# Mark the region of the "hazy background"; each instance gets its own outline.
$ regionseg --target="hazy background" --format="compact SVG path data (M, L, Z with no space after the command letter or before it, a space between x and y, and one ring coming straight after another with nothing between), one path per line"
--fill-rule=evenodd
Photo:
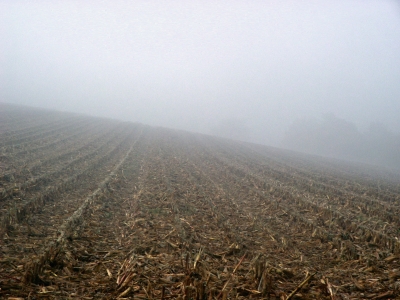
M382 150L393 146L392 153L400 149L400 117L400 5L398 1L355 1L75 1L0 1L0 101L103 116L201 132L321 154L357 158L357 148L374 146L374 156L383 155ZM391 143L376 148L376 143L383 133L385 142L391 139ZM321 139L341 144L322 145ZM367 161L372 154L365 154L362 159ZM357 135L357 144L352 142Z

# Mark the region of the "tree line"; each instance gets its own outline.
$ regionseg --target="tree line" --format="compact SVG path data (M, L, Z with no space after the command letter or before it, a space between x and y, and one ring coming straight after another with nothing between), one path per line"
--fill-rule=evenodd
M365 132L360 131L354 123L345 120L337 117L332 114L327 114L321 120L315 119L303 119L295 121L289 128L284 137L282 147L307 153L313 154L374 164L400 169L400 134L390 131L386 126L381 123L375 122L371 123Z

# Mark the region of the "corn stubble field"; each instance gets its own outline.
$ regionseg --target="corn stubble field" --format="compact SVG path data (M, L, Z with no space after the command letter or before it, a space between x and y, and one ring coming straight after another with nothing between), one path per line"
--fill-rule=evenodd
M367 299L396 299L400 298L400 175L368 166L352 165L253 144L235 142L203 135L79 115L4 105L0 106L0 299Z

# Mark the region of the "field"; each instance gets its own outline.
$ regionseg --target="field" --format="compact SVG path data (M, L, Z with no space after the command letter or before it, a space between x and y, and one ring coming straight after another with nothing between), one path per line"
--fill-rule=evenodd
M0 112L0 299L330 299L400 299L400 174L370 166L350 164L248 143L243 143L187 132L73 114L2 105Z

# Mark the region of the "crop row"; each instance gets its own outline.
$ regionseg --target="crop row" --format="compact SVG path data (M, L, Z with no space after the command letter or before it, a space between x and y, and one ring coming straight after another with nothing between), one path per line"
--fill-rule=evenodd
M44 124L37 127L30 128L30 129L20 133L8 136L7 138L3 138L0 147L1 147L8 152L15 152L13 151L24 149L24 144L28 143L36 139L40 139L47 136L56 135L60 129L61 130L66 127L74 126L80 123L86 123L89 121L83 118L79 119L75 117L65 119L57 120L53 122Z
M91 154L92 160L88 163L83 163L80 169L71 168L71 172L69 176L65 174L62 180L55 184L49 185L43 192L37 193L30 199L19 205L14 205L8 208L2 215L0 227L3 234L12 229L11 225L21 223L29 215L33 214L42 208L47 203L50 201L56 201L59 197L61 193L65 193L69 191L74 190L77 184L92 177L94 172L99 172L99 168L104 165L109 161L118 157L118 153L124 150L130 142L132 138L132 132L124 137L125 138L119 137L120 142L111 145L106 151L100 152L95 151Z
M268 166L264 166L260 171L260 163L257 164L243 158L238 158L235 156L236 160L230 163L243 170L248 174L255 176L261 181L270 181L274 184L279 184L284 187L294 189L299 193L303 194L305 198L311 198L321 206L330 206L334 208L346 207L346 214L354 214L348 218L368 219L368 222L377 221L389 222L390 226L385 226L386 232L398 233L392 229L397 228L400 224L397 217L399 210L394 204L391 204L369 197L357 195L351 192L347 192L337 188L325 185L310 179L298 177L288 172L277 171ZM229 161L229 157L226 153L220 156Z
M63 144L66 146L69 141L73 141L77 137L87 135L91 131L95 131L95 128L100 125L96 122L83 122L81 123L77 123L70 126L66 126L58 131L53 135L43 137L39 139L33 139L24 144L23 149L14 152L9 154L13 159L17 161L22 159L27 156L33 156L35 155L42 156L55 149L55 146Z
M4 139L15 135L24 134L32 131L51 122L63 119L66 119L72 116L68 114L58 113L49 113L44 111L38 110L16 108L6 107L2 104L0 104L0 112L2 116L0 121L2 125L0 133L0 138Z
M230 239L231 247L226 246L226 251L220 252L223 256L238 251L244 247L248 247L253 251L261 251L265 246L265 242L257 243L259 241L272 240L272 250L276 245L284 251L293 255L293 237L281 230L279 235L275 230L268 229L272 221L265 224L265 220L272 217L273 211L269 211L266 206L261 212L260 207L268 201L243 189L242 183L233 181L229 171L224 167L216 165L209 155L205 155L199 148L183 149L182 141L173 141L182 147L178 149L166 146L167 142L158 137L163 143L163 148L151 156L159 158L159 169L166 170L162 178L173 192L173 199L170 200L171 210L175 214L182 217L175 217L175 230L179 232L185 244L194 247L198 243L206 247L205 250L215 257L219 257L218 253L213 253L212 249L226 239ZM350 257L352 249L350 243L338 241L339 255ZM219 229L224 231L219 242L211 243L202 237L207 236L218 236ZM163 197L153 197L154 204L152 209L156 210L158 205L164 202ZM217 270L207 274L215 278L222 276ZM295 234L301 234L307 238L313 231L305 232L301 231ZM277 222L274 229L282 227L282 223ZM212 224L209 232L203 230ZM195 153L196 155L187 157L187 153ZM300 222L293 217L290 222ZM159 213L165 210L161 206ZM158 187L162 184L156 181ZM280 270L277 265L274 270ZM239 224L233 220L240 220ZM293 226L297 230L299 226Z
M63 128L66 140L53 133L43 145L44 154L27 155L25 159L27 172L21 170L22 160L15 163L16 185L1 181L9 193L0 221L1 245L3 255L0 259L1 286L0 297L26 297L40 293L51 299L73 297L94 298L172 299L176 298L211 299L287 298L305 278L309 281L299 293L298 298L327 299L338 297L376 298L395 297L399 263L400 245L396 237L394 214L397 200L374 199L368 191L369 176L358 180L355 173L343 171L346 179L336 178L342 171L322 162L322 169L314 173L310 170L317 167L317 162L306 165L308 157L296 159L274 150L171 130L136 125L107 122L100 128L92 128L94 121L82 127L82 135ZM386 196L398 197L390 183L385 183ZM341 186L354 175L356 188Z
M332 172L325 172L320 175L315 175L322 170L316 172L305 169L299 168L298 164L292 165L286 161L281 162L276 158L270 158L262 156L256 152L238 147L228 152L227 153L226 149L231 149L218 144L213 144L213 151L220 152L224 148L227 155L236 160L238 163L245 164L250 167L252 171L257 173L262 176L268 176L293 186L300 187L314 193L321 193L322 197L328 194L334 194L340 196L349 196L359 199L363 204L366 200L369 203L375 202L387 208L392 203L396 202L400 199L397 192L393 193L381 191L380 197L366 195L371 189L371 185L367 186L363 186L357 183L357 178L352 178L352 184L349 184L349 181L343 181L339 179L341 177L333 177L329 175ZM354 187L362 187L357 191ZM279 159L284 161L284 158Z
M253 174L249 174L245 171L236 166L231 166L232 170L231 174L241 174L240 180L252 178L253 186L264 186L263 188L269 191L268 195L275 195L284 199L288 206L295 204L301 208L291 208L290 211L303 211L308 209L313 215L319 215L324 226L330 228L335 224L339 226L339 228L345 232L353 232L359 240L367 242L373 241L375 243L396 253L400 252L400 243L393 237L383 233L382 229L378 230L365 225L360 222L352 221L357 218L357 215L349 215L349 211L341 211L337 209L333 209L332 206L324 206L321 204L310 195L307 196L298 192L295 188L286 187L272 181L269 185L265 186L265 179L261 178L256 178ZM224 160L221 156L220 160ZM230 163L225 161L228 165Z
M104 194L108 188L109 183L116 175L133 150L135 145L140 137L140 136L134 141L130 143L130 147L120 161L114 166L112 170L103 180L93 192L88 196L84 200L78 209L69 217L63 223L58 230L60 234L56 240L49 243L39 257L25 266L24 282L41 282L39 275L41 275L46 264L49 263L54 265L55 260L62 260L61 256L64 251L65 244L67 240L72 238L73 233L80 227L84 221L85 215L89 209L97 199L101 198L102 194Z
M86 126L84 129L67 136L63 136L50 143L38 147L7 155L7 161L12 161L12 163L8 165L4 172L6 175L10 184L17 184L22 181L26 181L33 176L37 176L36 171L42 169L44 165L60 156L75 150L79 145L88 143L102 133L101 128Z
M101 138L106 136L111 133L111 128L108 126L99 126L98 124L94 124L86 127L84 129L67 136L58 139L51 143L25 153L17 153L12 157L16 160L15 169L19 168L23 165L30 174L34 175L46 165L63 159L67 157L74 157L74 154L82 152L87 146L100 140ZM23 156L20 160L18 159L19 155ZM115 125L114 131L119 128Z
M37 191L45 189L46 186L56 181L58 177L62 176L63 177L71 175L79 170L78 169L90 163L91 160L96 158L100 153L118 141L123 136L124 131L119 129L118 134L112 135L102 135L94 140L98 143L90 142L82 147L80 148L71 150L65 154L59 155L56 151L56 155L43 161L40 161L29 168L30 179L18 184L11 184L11 186L3 190L2 195L2 199L6 199L8 197L16 197L25 198L27 191L32 190ZM33 175L42 169L46 171L39 175L35 176ZM44 169L46 165L50 165L51 169Z
M268 151L261 149L255 145L246 145L243 152L248 152L251 148L252 157L260 156L262 160L270 162L274 165L278 165L283 169L292 174L297 174L325 184L345 189L350 192L375 198L383 199L387 197L389 201L394 195L398 195L400 191L400 187L398 183L400 175L394 171L390 172L388 171L384 172L380 169L374 166L358 165L335 160L330 161L317 156L311 157L294 153L268 149Z
M366 224L366 220L372 224L371 226L376 227L377 223L389 233L396 233L395 224L388 225L390 224L383 224L382 220L392 222L395 220L395 215L391 212L389 207L387 210L377 209L371 211L371 209L368 205L374 204L376 207L376 202L368 203L362 203L352 202L353 197L349 196L346 201L350 206L357 208L352 211L348 209L341 213L339 211L344 205L338 205L336 210L334 201L338 199L335 194L328 194L332 197L323 197L328 200L315 197L315 193L311 194L307 189L306 185L302 191L299 191L298 186L294 184L290 184L290 179L284 180L278 180L269 175L269 168L264 169L267 173L262 176L259 175L251 169L245 165L236 163L238 162L231 158L228 160L229 155L225 154L219 154L217 157L221 162L227 164L232 168L232 172L238 174L242 177L256 177L258 182L257 185L267 190L273 187L279 187L280 192L295 195L302 195L301 199L311 199L314 206L326 209L333 210L333 215L338 214L342 217L346 214L346 219L355 220L355 219L362 220ZM375 217L376 221L372 223L373 219L363 215L364 211L371 216ZM212 151L213 155L219 152ZM370 229L375 231L375 228L368 228ZM361 207L365 208L363 212Z

